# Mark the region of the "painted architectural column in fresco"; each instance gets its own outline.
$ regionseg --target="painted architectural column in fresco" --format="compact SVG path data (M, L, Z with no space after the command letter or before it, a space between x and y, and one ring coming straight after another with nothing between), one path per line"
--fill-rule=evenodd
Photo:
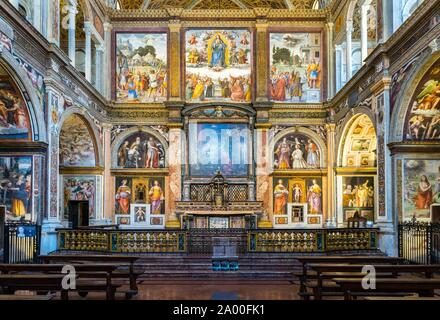
M169 58L170 62L169 66L174 66L170 70L170 100L178 101L182 100L181 93L181 67L180 69L181 61L181 51L180 47L181 31L181 24L175 23L169 24L170 36L170 44L169 45L171 49Z
M365 62L366 57L367 59L368 53L368 17L367 17L369 6L365 4L364 3L361 7L361 60L362 66Z
M346 51L346 82L347 82L351 79L352 75L352 36L353 22L351 21L347 21L346 30L346 46L347 44Z
M272 206L270 194L271 186L271 175L270 177L271 166L269 144L269 134L270 124L256 124L256 144L258 147L256 150L256 201L263 201L263 207L267 209L267 218L260 219L257 227L264 228L272 228L273 215L272 210L269 210Z
M84 27L85 35L85 76L87 81L91 82L92 76L92 52L91 27L89 22L85 22L85 29Z
M327 134L327 190L328 190L327 195L327 218L326 222L327 226L332 227L336 227L336 209L335 200L336 196L335 175L335 171L334 169L336 156L335 155L335 145L336 125L332 123L326 124Z
M103 61L103 71L104 75L112 75L111 67L112 66L111 59L111 47L112 43L111 38L112 25L106 21L104 24L104 37L105 49L103 53L104 56ZM104 76L103 81L103 96L109 100L111 99L111 93L112 77L108 76Z
M104 219L112 219L113 217L112 213L114 201L114 194L112 186L114 186L114 179L111 175L111 136L112 124L103 124L103 140L104 150L103 155L104 153L104 173L103 171L104 179L103 183L104 187L104 200L103 204L104 216L103 214Z
M268 100L267 86L268 72L267 50L268 28L268 23L258 23L255 25L256 29L256 52L258 53L256 56L256 102L264 102Z
M327 75L328 83L328 98L332 98L334 95L334 81L335 59L335 52L333 43L334 23L330 22L326 24L327 34L327 45L328 55L327 53L328 59L328 77Z
M75 0L71 0L71 4L68 7L68 55L72 65L75 66L76 60L75 62L76 50L76 41L75 37L76 37L75 31L76 27L76 15L78 12L77 7L76 9L77 4Z
M176 127L170 126L169 133L169 142L168 157L169 173L166 193L168 197L167 202L169 207L168 214L166 218L166 228L180 228L180 222L176 216L175 211L176 201L181 201L181 196L182 158L182 133L181 125L177 123Z

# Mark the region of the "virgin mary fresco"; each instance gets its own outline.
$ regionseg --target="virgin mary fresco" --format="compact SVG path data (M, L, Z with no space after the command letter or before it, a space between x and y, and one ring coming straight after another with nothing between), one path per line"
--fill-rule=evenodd
M214 40L211 45L212 52L210 61L209 62L209 67L217 69L222 69L226 67L226 55L225 53L227 46L220 37L221 36L217 34Z

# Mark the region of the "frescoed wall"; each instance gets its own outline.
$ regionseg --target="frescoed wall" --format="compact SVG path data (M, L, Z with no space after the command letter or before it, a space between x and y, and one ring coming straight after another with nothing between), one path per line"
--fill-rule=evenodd
M220 124L209 123L189 123L189 160L190 174L193 176L207 176L212 177L219 169L224 176L246 176L248 172L249 160L248 150L249 136L248 124L219 123Z
M13 82L12 78L5 73L7 72L0 67L0 140L20 139L25 140L29 140L31 132L29 116L25 102L23 98Z
M139 131L129 136L122 142L117 150L117 168L165 168L165 147L161 141L151 134L141 131Z
M92 167L96 165L96 152L93 138L87 125L83 118L75 114L73 114L64 121L60 133L60 166Z
M115 82L116 98L116 102L121 103L144 103L161 102L167 100L167 72L168 68L167 63L167 33L116 33L116 77Z
M62 181L63 185L62 208L62 216L65 220L69 218L68 213L68 206L69 200L89 200L89 215L90 219L95 219L97 215L97 196L100 196L97 193L97 180L95 176L64 176Z
M185 91L186 101L192 102L224 101L228 102L247 103L251 102L252 96L252 90L251 69L252 64L251 45L251 34L248 30L242 29L219 30L215 29L193 29L186 31L185 46L185 60L186 64Z
M418 219L430 219L431 215L431 209L432 205L440 205L440 161L438 160L405 159L403 162L403 212L402 216L404 220L409 220L414 217Z
M10 157L0 156L0 204L6 206L7 212L7 219L17 220L23 217L27 220L31 220L32 206L32 157Z
M270 72L269 93L272 101L290 103L316 103L321 101L321 95L322 79L325 72L321 67L322 63L321 48L321 33L270 33Z
M322 156L317 144L309 137L303 134L293 133L284 136L275 144L274 153L274 169L279 169L283 170L288 169L313 169L320 168L321 160Z
M405 131L404 136L406 140L436 140L440 139L440 61L437 61L428 71L422 79L417 87L411 100L405 124Z
M342 179L342 195L343 219L344 223L349 218L353 217L356 212L362 217L364 217L369 221L374 221L375 207L375 188L374 177L370 176L344 176Z
M119 176L114 180L116 181L115 190L115 214L120 215L130 215L131 205L138 204L146 204L150 205L150 210L151 214L165 214L165 179L162 177L125 177Z

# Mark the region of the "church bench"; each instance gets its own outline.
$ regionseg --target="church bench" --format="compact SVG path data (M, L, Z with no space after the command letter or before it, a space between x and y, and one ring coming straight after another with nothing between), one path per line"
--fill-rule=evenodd
M333 280L341 287L344 293L344 300L350 300L362 296L386 296L398 293L402 294L409 293L415 293L422 297L434 297L434 290L440 289L440 279L429 279L407 278L379 278L375 280L376 289L363 290L362 282L354 278L334 278Z
M54 294L38 295L32 295L12 294L0 294L0 301L12 301L17 300L21 301L26 300L37 300L42 301L51 300L54 298Z
M339 289L327 284L323 281L330 279L339 277L362 278L368 274L361 272L365 264L351 265L329 264L309 264L308 267L316 273L316 276L313 280L309 279L302 285L305 287L313 290L313 295L316 300L320 300L323 293L333 292L339 292ZM371 265L375 270L377 278L394 278L400 275L411 273L411 274L420 273L426 278L432 278L435 273L440 271L440 265Z
M129 279L130 290L126 293L128 297L138 293L137 280L138 276L143 273L135 272L134 267L134 263L140 258L139 256L121 255L87 255L81 254L75 255L71 254L67 255L57 254L52 255L40 255L38 258L45 263L59 262L90 263L90 262L99 263L109 264L118 266L118 269L113 272L112 275L113 278L120 278ZM126 271L121 268L128 265L128 270Z

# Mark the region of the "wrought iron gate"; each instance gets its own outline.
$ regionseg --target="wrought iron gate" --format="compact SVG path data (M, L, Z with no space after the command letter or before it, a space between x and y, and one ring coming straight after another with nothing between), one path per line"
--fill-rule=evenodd
M440 223L428 223L412 221L408 222L403 222L399 224L399 255L412 262L420 264L435 264L440 263Z
M247 234L245 229L190 229L188 232L188 253L193 254L213 255L213 250L214 242L220 238L228 238L230 245L236 246L236 252L238 255L246 253L247 245Z

